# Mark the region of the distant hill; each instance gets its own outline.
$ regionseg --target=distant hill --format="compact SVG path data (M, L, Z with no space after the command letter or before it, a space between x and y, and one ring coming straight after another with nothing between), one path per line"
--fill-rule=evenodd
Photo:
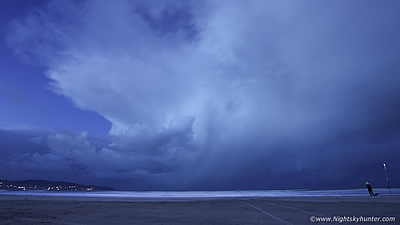
M36 180L13 181L5 180L0 180L0 190L37 190L60 191L111 191L115 190L114 188L98 186L96 185L86 185L69 182L58 181Z

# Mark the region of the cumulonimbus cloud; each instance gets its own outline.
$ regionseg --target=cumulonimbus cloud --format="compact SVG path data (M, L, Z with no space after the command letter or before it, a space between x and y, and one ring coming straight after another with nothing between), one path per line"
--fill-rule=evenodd
M399 36L398 30L384 22L395 16L389 5L376 5L369 1L365 9L355 12L357 6L342 7L336 3L323 4L273 1L187 2L166 1L161 3L122 1L111 2L91 1L78 3L70 1L51 2L42 9L31 11L26 18L12 22L7 41L9 45L21 58L45 65L54 91L71 99L78 108L97 112L112 123L108 145L97 150L83 142L84 150L73 150L70 144L78 142L82 137L49 136L45 145L54 150L45 156L49 162L57 156L67 160L72 159L94 171L101 171L91 158L104 163L108 171L118 170L128 172L142 170L151 173L174 171L186 178L178 184L199 183L204 179L211 183L249 183L248 188L257 183L266 188L267 183L259 180L266 176L277 179L297 174L304 175L304 182L323 176L321 171L332 171L316 160L335 151L344 156L349 148L359 153L358 146L344 137L347 133L364 144L377 141L373 139L385 131L388 136L378 141L391 140L399 131L398 107L400 80L397 75L400 69L395 62L399 57L400 48L392 36ZM376 7L387 11L386 15L376 14ZM215 179L209 179L212 172L217 170ZM171 175L159 179L167 183ZM286 166L277 170L278 161Z

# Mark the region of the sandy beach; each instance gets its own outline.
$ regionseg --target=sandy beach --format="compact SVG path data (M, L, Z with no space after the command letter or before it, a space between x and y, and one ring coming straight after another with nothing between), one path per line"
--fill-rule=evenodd
M376 197L364 196L320 197L271 197L249 198L122 198L66 197L59 197L11 195L0 195L0 224L62 224L71 225L94 224L273 224L298 225L307 224L399 224L400 216L400 196L380 196ZM334 222L320 222L329 218ZM364 222L368 220L375 220L375 222Z

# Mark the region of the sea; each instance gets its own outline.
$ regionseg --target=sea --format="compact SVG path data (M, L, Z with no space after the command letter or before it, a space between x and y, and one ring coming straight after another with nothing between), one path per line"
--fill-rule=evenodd
M82 192L54 191L39 190L25 191L14 191L0 190L0 195L13 195L36 196L48 196L71 197L88 197L119 198L216 198L239 197L285 197L308 196L370 196L366 188L361 188L359 189L327 190L312 190L306 189L284 190L246 190L224 191L90 191ZM389 193L389 188L374 188L374 193L379 193L379 195L400 195L400 188L391 188Z

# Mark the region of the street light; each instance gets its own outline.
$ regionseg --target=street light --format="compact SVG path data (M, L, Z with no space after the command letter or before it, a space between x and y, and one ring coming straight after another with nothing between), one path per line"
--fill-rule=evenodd
M384 162L383 165L385 172L387 182L388 184L388 188L391 196L391 192L390 185L387 172L386 165Z

